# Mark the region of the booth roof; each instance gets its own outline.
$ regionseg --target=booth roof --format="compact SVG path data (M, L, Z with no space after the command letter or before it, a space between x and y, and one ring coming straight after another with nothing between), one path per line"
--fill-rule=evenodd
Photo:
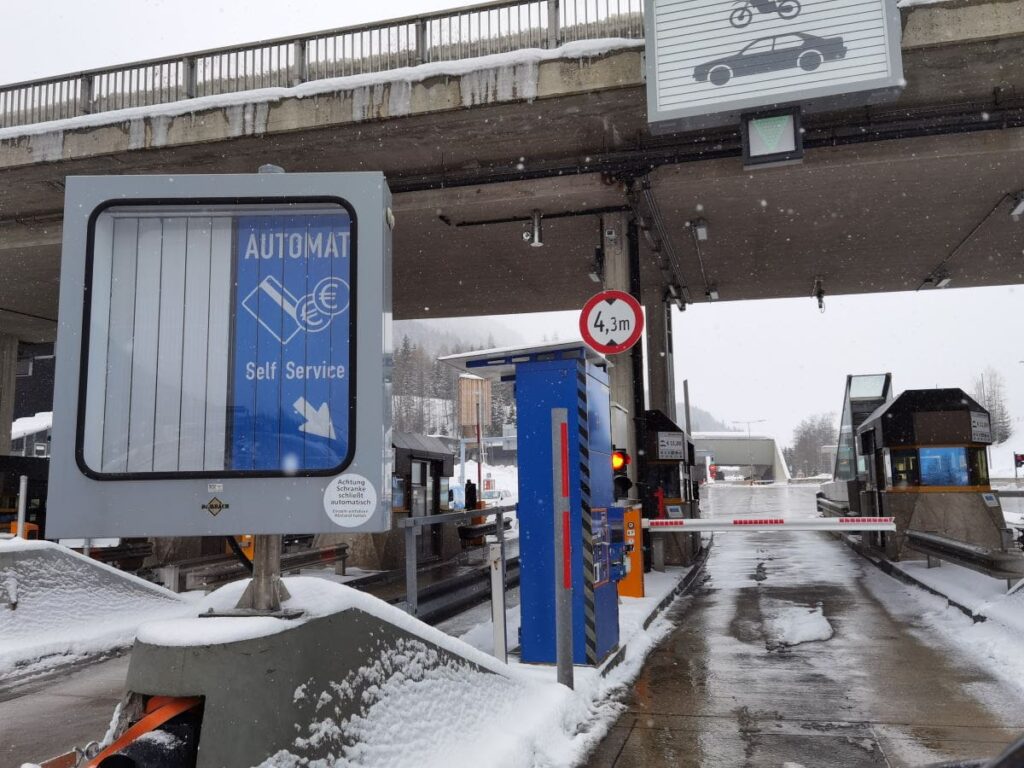
M426 435L399 432L395 431L392 437L393 446L397 449L409 450L419 455L433 455L439 458L454 456L454 452L444 441L439 438Z
M856 432L860 434L870 430L885 414L894 415L908 412L969 411L988 414L987 410L959 388L906 390L892 400L882 405L868 416Z

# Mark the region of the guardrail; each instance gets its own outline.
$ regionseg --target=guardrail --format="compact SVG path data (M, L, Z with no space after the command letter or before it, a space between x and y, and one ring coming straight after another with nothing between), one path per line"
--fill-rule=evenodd
M554 48L571 41L610 37L643 38L643 0L499 0L428 15L409 17L185 54L0 86L0 128L39 123L116 110L271 87L289 87L314 80L387 71L431 62L455 60L532 48Z

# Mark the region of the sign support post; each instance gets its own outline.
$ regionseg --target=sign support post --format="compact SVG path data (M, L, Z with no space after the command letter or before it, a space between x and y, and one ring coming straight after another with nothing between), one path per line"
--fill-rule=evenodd
M281 579L281 562L282 536L278 534L254 535L253 577L251 581L237 604L236 609L267 613L276 613L281 611L281 603L290 596Z
M21 539L24 535L27 505L27 495L28 477L22 474L19 478L19 488L17 512L17 519L15 536Z
M556 657L557 681L571 689L574 685L573 674L572 597L570 507L568 468L568 409L556 408L551 411L554 552L555 568Z

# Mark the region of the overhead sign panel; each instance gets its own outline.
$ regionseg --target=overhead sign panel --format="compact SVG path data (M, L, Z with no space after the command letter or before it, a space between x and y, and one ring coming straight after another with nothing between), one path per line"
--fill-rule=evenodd
M648 120L665 131L736 122L741 113L784 104L802 104L808 111L875 101L894 96L903 83L900 49L900 16L896 3L889 0L654 0L647 5Z
M269 174L252 176L116 177L69 178L67 188L48 530L65 537L362 531L383 530L390 526L390 257L389 194L381 174Z

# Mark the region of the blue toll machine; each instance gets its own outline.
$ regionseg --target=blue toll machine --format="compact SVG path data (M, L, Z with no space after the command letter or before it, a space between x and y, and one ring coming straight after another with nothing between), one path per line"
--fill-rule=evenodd
M485 351L447 357L444 361L483 377L515 382L519 498L518 513L520 536L521 660L530 663L556 663L556 653L552 454L552 408L566 408L569 415L569 472L572 581L573 656L576 664L596 665L618 647L619 633L617 587L612 577L611 536L608 513L613 503L609 385L605 359L578 342L510 350Z

